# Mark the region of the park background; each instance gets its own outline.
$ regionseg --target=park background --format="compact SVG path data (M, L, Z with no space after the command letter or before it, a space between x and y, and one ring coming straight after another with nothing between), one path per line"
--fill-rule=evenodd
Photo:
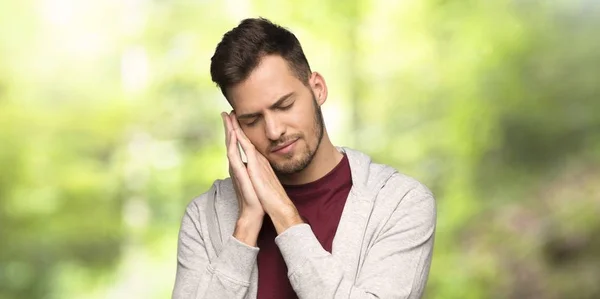
M600 1L460 0L241 1L159 0L26 0L0 2L0 299L125 298L169 298L175 278L177 234L186 203L209 188L213 180L228 176L220 112L231 109L209 77L210 58L222 35L246 17L263 16L292 30L300 39L313 70L323 73L329 87L329 97L322 109L333 143L365 151L377 162L388 164L426 184L436 194L438 217L435 250L425 298L600 298Z

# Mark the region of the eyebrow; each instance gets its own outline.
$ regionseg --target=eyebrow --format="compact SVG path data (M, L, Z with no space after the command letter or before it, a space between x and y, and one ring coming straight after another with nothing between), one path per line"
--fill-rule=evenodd
M282 105L283 102L289 98L294 95L294 92L289 92L291 93L286 94L281 97L273 104L269 107L269 109L273 109L278 107ZM260 111L255 113L250 113L241 115L236 118L240 119L249 119L257 117L261 115Z

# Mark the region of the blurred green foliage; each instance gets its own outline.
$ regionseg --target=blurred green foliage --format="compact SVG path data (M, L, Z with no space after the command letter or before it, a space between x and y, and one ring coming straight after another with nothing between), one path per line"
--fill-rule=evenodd
M177 231L186 203L209 187L213 180L227 176L219 112L230 109L209 78L209 60L222 34L246 17L262 15L293 30L302 42L313 69L325 75L331 94L323 109L333 143L358 148L429 185L438 200L438 226L435 251L426 298L600 298L600 216L600 39L596 38L600 24L600 5L595 1L441 1L301 1L115 1L31 0L0 2L0 240L0 299L27 298L169 298L174 279Z

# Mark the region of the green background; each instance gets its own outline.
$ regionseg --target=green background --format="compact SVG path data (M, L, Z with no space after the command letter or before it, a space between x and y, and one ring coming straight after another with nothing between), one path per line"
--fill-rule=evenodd
M228 176L220 112L231 109L209 77L210 58L221 35L247 16L264 16L292 30L300 38L313 70L321 72L329 85L329 97L322 110L333 143L358 149L428 185L436 195L438 210L436 243L426 298L600 298L600 5L598 1L459 0L245 1L55 0L0 1L0 299L75 298L169 298L175 277L177 232L187 202L208 189L213 180Z

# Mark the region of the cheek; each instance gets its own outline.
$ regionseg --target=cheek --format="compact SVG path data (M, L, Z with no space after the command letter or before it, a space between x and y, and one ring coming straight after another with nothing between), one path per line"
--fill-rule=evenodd
M251 143L255 145L255 146L261 142L260 130L257 126L256 128L246 128L244 131L244 133Z
M265 151L269 144L267 140L264 132L264 128L261 126L257 126L254 128L244 130L246 135L250 141L255 147L257 149L262 153L264 154Z
M299 124L301 129L305 134L309 134L313 132L315 128L315 113L313 105L307 105L307 106L303 108L302 112L298 115L297 124Z

